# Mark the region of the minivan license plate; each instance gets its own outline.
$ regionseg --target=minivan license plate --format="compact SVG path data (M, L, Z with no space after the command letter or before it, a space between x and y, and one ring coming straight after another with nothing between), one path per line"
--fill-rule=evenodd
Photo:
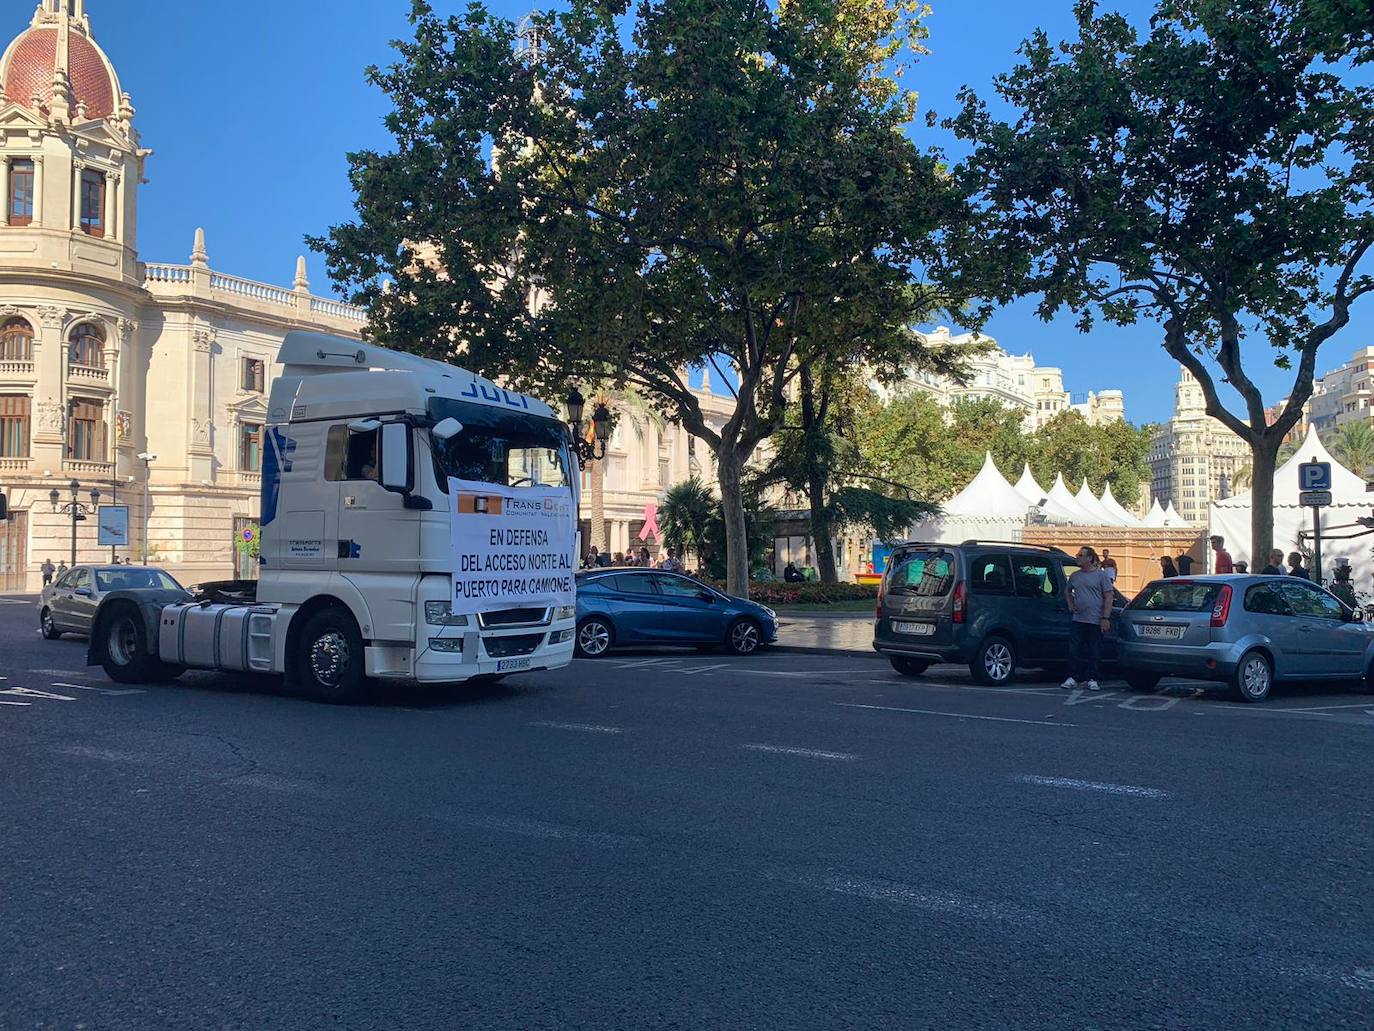
M505 672L529 669L532 661L529 657L498 660L497 672Z
M935 625L928 623L902 622L893 621L892 626L893 630L898 633L919 636L932 636L935 631Z
M1140 636L1150 638L1175 640L1182 638L1183 628L1175 626L1140 626L1139 630Z

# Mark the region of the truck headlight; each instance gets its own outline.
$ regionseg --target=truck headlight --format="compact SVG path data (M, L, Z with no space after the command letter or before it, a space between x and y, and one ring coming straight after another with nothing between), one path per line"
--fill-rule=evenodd
M424 605L425 620L427 624L446 626L468 626L468 619L466 615L452 615L449 601L435 600L437 601L426 601Z
M443 653L462 653L463 649L463 642L461 638L429 638L429 646L432 651Z
M555 617L555 621L559 621L576 618L576 605L572 606L561 606L556 609Z

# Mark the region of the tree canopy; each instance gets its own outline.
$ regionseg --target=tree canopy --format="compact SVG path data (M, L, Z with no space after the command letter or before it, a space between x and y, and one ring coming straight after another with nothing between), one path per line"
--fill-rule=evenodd
M633 386L714 451L728 544L730 591L747 593L747 549L742 478L745 462L783 421L788 391L819 341L836 337L811 331L816 320L862 327L858 340L887 341L908 310L913 267L956 201L935 157L919 151L906 132L915 99L894 80L896 64L919 49L925 7L900 0L723 1L649 0L631 7L572 0L563 11L533 13L522 29L476 4L447 19L415 0L414 39L398 43L399 62L370 74L392 101L393 152L350 155L359 218L319 240L334 278L370 309L372 331L386 343L447 359L461 346L466 364L533 389L558 390L571 378ZM723 423L707 417L689 386L688 368L726 367L735 405Z
M1312 389L1317 350L1349 322L1351 306L1374 288L1367 259L1374 240L1374 89L1351 68L1369 54L1369 7L1356 0L1160 0L1146 33L1089 0L1079 0L1077 38L1056 46L1040 31L1022 44L1019 63L995 82L998 95L1017 112L1012 122L998 120L982 100L966 89L961 112L947 124L974 148L955 173L976 211L947 238L941 278L986 298L980 316L1018 295L1038 295L1043 318L1069 308L1085 329L1101 318L1111 323L1156 322L1164 351L1194 374L1203 389L1208 412L1250 443L1254 461L1253 554L1266 554L1272 539L1272 472L1280 443L1297 422ZM1255 361L1268 361L1271 346L1295 376L1285 406L1271 424L1251 370Z

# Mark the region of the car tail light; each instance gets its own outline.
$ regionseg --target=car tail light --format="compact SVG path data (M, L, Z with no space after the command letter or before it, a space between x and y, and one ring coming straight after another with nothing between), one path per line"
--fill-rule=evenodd
M1232 588L1228 585L1223 585L1220 590L1211 614L1210 626L1216 628L1225 626L1228 620L1232 596Z
M966 601L966 587L964 581L959 581L955 587L953 597L953 614L952 619L954 623L965 623Z
M885 592L886 580L885 576L880 580L877 600L875 614L875 620L881 620L883 613L883 601Z

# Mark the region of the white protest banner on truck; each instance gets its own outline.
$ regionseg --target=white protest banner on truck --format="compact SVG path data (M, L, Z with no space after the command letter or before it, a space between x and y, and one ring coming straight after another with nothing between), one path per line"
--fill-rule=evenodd
M575 603L576 522L570 489L553 487L512 487L449 479L454 566L452 612L459 615L508 608L570 606Z

